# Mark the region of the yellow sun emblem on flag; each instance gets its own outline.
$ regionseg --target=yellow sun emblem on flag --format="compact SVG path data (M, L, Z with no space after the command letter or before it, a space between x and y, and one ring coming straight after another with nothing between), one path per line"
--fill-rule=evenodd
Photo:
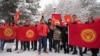
M66 18L66 22L70 22L70 21L69 17L67 20Z
M5 28L4 31L4 35L9 37L13 35L13 30L10 28Z
M59 20L55 20L55 25L58 24L60 24Z
M82 31L81 34L82 40L84 40L86 42L90 43L94 41L95 41L96 37L96 32L92 29L86 29Z
M34 34L35 33L31 30L29 30L26 32L26 36L29 38L33 38Z

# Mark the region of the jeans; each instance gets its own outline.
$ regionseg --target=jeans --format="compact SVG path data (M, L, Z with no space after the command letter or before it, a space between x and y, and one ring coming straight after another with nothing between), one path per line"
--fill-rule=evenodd
M2 40L0 42L0 47L3 51L5 43L5 42L6 41Z
M41 49L43 45L44 51L45 53L47 50L47 37L45 36L40 36L39 39L39 47L38 51L41 52Z
M1 48L1 39L0 41L0 50Z

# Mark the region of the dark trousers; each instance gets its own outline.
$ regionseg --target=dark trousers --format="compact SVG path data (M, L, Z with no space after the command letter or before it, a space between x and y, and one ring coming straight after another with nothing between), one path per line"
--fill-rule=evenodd
M79 48L79 52L80 56L84 56L83 55L82 49L84 48L80 47Z
M53 44L54 46L55 52L60 52L60 40L53 40Z
M62 34L61 43L62 41L62 46L61 50L63 48L64 49L64 53L69 53L69 49L68 40L68 36L66 34ZM67 45L67 49L66 47Z
M48 36L49 40L49 51L52 51L53 43L53 41L52 36Z
M64 49L64 53L66 53L67 49L66 48L66 43L64 42L61 43L64 45L62 45Z
M89 49L85 48L83 52L83 53L87 53L87 50Z
M63 48L64 49L64 53L69 53L69 47L68 42L62 40L62 44L61 49ZM67 45L67 49L66 47Z
M28 49L29 51L30 49L30 42L28 41L24 41L24 50Z
M14 49L18 49L18 40L16 40L16 48Z
M75 46L73 46L73 51L76 52L77 52L77 47Z
M97 56L97 55L99 51L99 49L92 49L91 47L90 51L91 49L92 56Z
M69 45L70 51L73 51L73 46L71 45Z
M31 45L33 50L37 50L37 41L31 41Z
M73 54L77 54L77 47L75 46L72 47L73 53L71 54L75 55Z
M24 42L23 41L19 42L21 43L21 48L20 46L21 50L24 49ZM16 42L16 48L14 49L18 49L18 45L19 41L17 39Z
M44 48L44 52L48 51L47 50L47 37L43 36L40 36L39 39L39 47L38 51L41 52L41 48L43 47Z
M24 43L25 42L21 41L21 47L20 47L22 51L24 48Z
M62 41L63 46L64 50L64 53L69 53L69 46L67 41L67 43L64 41ZM67 45L67 49L66 47Z

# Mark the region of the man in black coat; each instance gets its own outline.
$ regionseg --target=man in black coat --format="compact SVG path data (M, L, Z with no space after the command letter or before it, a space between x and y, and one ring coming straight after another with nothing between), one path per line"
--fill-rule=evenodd
M64 53L69 53L69 49L68 40L68 28L66 23L65 22L63 28L62 26L62 31L61 36L62 46L64 49ZM67 44L67 49L66 47Z
M49 51L51 52L52 51L53 43L53 38L52 40L53 36L53 30L51 28L51 21L53 20L49 19L48 20L48 25L50 32L48 33L49 45Z

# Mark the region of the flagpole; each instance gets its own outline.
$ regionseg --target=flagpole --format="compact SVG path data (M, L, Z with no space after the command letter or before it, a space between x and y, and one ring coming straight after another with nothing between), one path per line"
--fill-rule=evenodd
M53 1L54 9L54 14L56 10L55 2L56 1L52 0Z
M54 7L54 14L56 10L56 7Z

